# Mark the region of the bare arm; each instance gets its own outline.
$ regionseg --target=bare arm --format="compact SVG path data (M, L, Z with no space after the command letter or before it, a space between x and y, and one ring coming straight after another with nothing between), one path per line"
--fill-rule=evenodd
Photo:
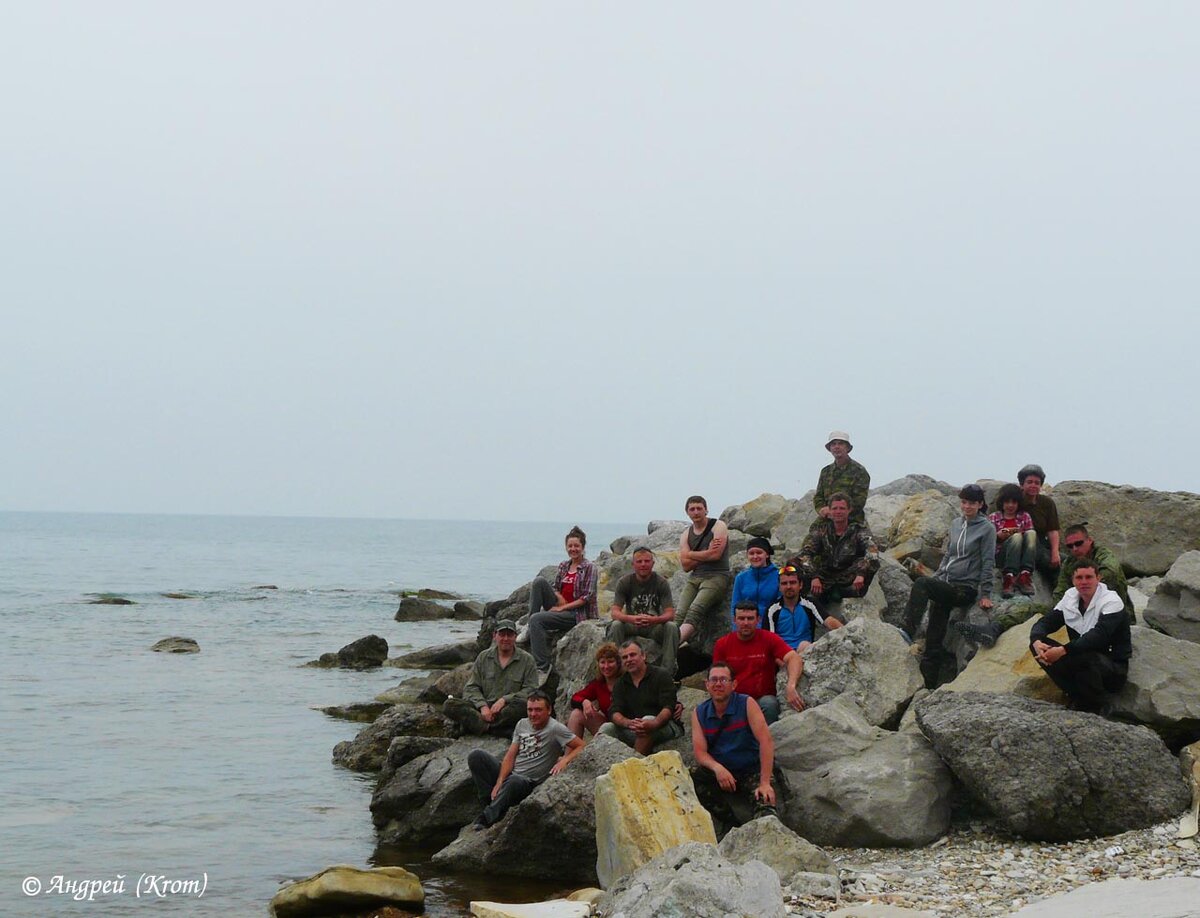
M713 537L709 548L701 551L689 552L690 557L696 561L701 562L715 561L720 559L728 542L728 526L722 521L718 520L715 524L712 533Z
M584 747L583 741L577 737L567 744L565 753L559 759L551 768L551 775L557 775L568 766Z
M793 650L784 657L783 661L787 668L786 697L788 702L795 710L800 711L804 709L804 703L796 688L803 666L803 659L800 654Z

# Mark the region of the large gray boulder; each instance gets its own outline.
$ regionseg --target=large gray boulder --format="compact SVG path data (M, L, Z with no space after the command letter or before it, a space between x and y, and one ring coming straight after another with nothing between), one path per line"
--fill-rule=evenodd
M1200 495L1187 492L1170 492L1090 481L1064 481L1048 492L1058 507L1060 521L1063 527L1087 520L1089 532L1096 541L1114 551L1128 574L1160 574L1166 572L1183 552L1200 549Z
M1153 628L1179 639L1200 643L1200 550L1189 550L1176 559L1150 599L1144 614L1145 622Z
M597 648L603 643L608 620L583 621L569 631L558 642L553 652L553 670L557 677L557 691L554 701L554 717L565 723L570 711L570 697L599 674L594 657Z
M935 479L923 474L912 473L870 490L870 496L901 496L908 497L928 491L936 491L944 495L953 497L957 495L959 488L947 482Z
M973 797L993 811L1007 830L1030 839L1057 841L1112 834L1158 824L1179 814L1191 797L1176 760L1157 735L1144 726L1114 723L1095 715L1067 710L1049 703L1012 695L936 691L916 704L918 726Z
M773 528L780 523L795 502L777 494L765 493L745 504L728 507L721 513L720 518L731 529L739 530L751 536L769 537Z
M637 755L630 747L613 738L601 736L589 744L561 774L551 776L493 826L479 832L468 825L453 842L434 855L434 864L457 871L551 879L565 883L595 884L597 853L594 781L615 763Z
M340 668L356 670L362 670L380 667L388 658L388 642L378 635L368 635L344 646L335 653L323 653L319 659L306 665L327 668Z
M475 639L448 644L437 645L408 653L389 660L386 665L400 668L419 669L451 669L460 665L473 662L481 649Z
M432 682L421 689L417 697L417 701L438 705L442 704L449 696L461 697L466 684L469 680L473 670L473 662L463 664L447 672L443 673Z
M806 890L812 887L811 874L823 874L828 880L832 880L833 898L837 898L839 869L825 852L783 825L776 816L766 816L730 830L720 842L718 849L722 855L734 864L742 864L752 860L762 861L774 870L785 890L792 885L793 879Z
M816 707L846 695L853 700L868 723L877 726L891 727L897 724L910 699L923 684L918 663L898 629L881 621L864 616L825 635L809 647L804 656L804 669L800 682L800 692L807 706Z
M1088 883L1063 894L1049 897L1012 913L1012 918L1128 918L1135 915L1139 918L1189 918L1200 913L1197 904L1200 900L1200 878L1192 877L1168 877L1152 880L1133 878L1114 878Z
M1105 712L1113 717L1146 725L1158 733L1171 748L1177 748L1200 739L1200 644L1176 639L1147 628L1135 627L1131 629L1133 653L1129 665L1129 679L1120 691L1109 697Z
M908 500L908 496L901 494L884 494L872 493L867 499L864 509L865 520L877 546L881 550L889 547L889 539L893 522Z
M383 767L392 738L403 735L410 735L432 737L449 737L452 725L435 706L424 704L401 704L393 706L360 731L354 739L338 743L333 749L332 758L334 763L355 771L378 771Z
M778 877L772 869L760 861L754 860L738 865L723 857L713 845L690 842L668 850L613 886L608 896L601 901L600 914L609 918L733 918L737 916L753 916L757 918L783 918L787 914Z
M877 583L884 594L886 605L879 615L883 621L898 628L904 628L908 601L911 593L912 579L901 564L886 554L880 554L880 567L873 585Z
M777 556L777 560L793 556L799 552L813 523L818 517L812 502L815 490L810 490L799 499L790 501L786 511L770 531L770 540L773 545L782 549L782 553Z
M815 844L854 847L913 847L929 844L947 831L950 821L951 775L923 736L912 732L892 733L869 724L849 695L771 725L776 748L776 762L787 782L788 795L781 819L788 827Z
M477 748L501 757L510 744L508 740L497 737L465 737L409 761L397 769L390 779L376 790L369 805L381 844L404 842L423 843L455 831L477 818L482 809L467 764L468 753Z
M455 618L455 612L451 607L429 599L425 599L414 596L407 596L402 598L394 617L397 622L421 621Z
M931 568L936 568L941 562L951 522L960 512L960 505L957 497L949 497L936 490L930 490L909 497L895 517L887 537L890 552L897 561L912 556Z
M388 783L399 769L411 761L421 756L444 748L452 743L452 739L445 737L431 737L407 735L394 737L388 747L384 763L380 771L377 787L382 787Z

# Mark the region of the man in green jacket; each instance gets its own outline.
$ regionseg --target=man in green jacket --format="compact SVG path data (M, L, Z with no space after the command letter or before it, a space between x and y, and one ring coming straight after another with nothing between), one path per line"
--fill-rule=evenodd
M517 628L514 622L506 619L497 622L493 636L493 647L483 651L476 658L471 675L464 688L462 698L449 697L444 704L442 712L464 732L479 735L487 733L510 737L517 722L526 716L526 702L530 693L538 688L538 675L535 661L531 654L516 647Z
M1126 578L1120 561L1112 550L1096 544L1089 534L1085 524L1080 523L1065 530L1064 541L1069 553L1063 558L1057 583L1052 594L1053 603L1057 604L1072 585L1072 573L1083 559L1095 561L1101 582L1120 596L1131 624L1136 624L1133 604L1129 596Z
M829 517L829 502L835 492L843 492L849 496L851 503L850 522L855 523L866 523L864 510L870 486L870 475L864 466L848 457L853 448L848 432L835 430L830 432L825 448L834 456L834 461L821 470L813 500L814 507L819 515L814 525Z

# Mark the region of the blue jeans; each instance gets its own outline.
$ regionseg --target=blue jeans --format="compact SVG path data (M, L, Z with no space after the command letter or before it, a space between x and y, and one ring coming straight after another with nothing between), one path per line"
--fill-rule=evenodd
M1037 556L1037 539L1036 532L1032 529L1022 533L1016 533L1012 535L1000 545L998 555L1003 572L1015 574L1024 571L1033 572Z
M551 668L552 662L551 656L558 639L577 624L575 611L552 612L548 610L557 603L557 597L552 585L544 578L538 577L532 582L529 606L530 616L528 623L530 648L539 672L546 672Z

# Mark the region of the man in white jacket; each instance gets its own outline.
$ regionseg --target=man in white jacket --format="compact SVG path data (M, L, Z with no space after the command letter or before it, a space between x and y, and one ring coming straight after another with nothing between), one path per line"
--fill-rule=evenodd
M1078 710L1096 712L1100 710L1108 694L1118 691L1125 683L1132 649L1129 620L1120 596L1100 581L1096 561L1084 558L1077 566L1072 576L1073 585L1056 606L1033 626L1030 636L1030 649L1039 664ZM1063 645L1048 636L1065 626L1070 637L1069 644Z

